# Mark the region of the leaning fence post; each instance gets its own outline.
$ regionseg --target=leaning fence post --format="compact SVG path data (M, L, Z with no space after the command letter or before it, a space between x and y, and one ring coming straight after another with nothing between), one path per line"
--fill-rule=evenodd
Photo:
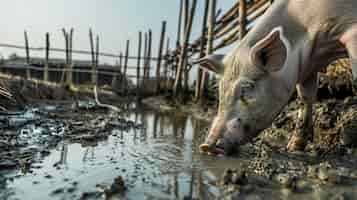
M205 6L203 19L201 31L200 51L200 53L199 57L201 58L205 56L205 50L206 40L207 26L208 16L209 4L209 0L206 0L205 2ZM198 67L196 84L195 93L195 101L198 101L200 97L201 82L203 71L201 68L202 67Z
M46 34L46 47L45 60L44 73L43 78L44 82L48 82L49 80L49 71L48 73L49 65L49 57L50 41L50 37L48 31Z
M65 29L64 27L62 30L64 36L65 44L65 54L66 58L65 61L65 65L62 70L61 81L61 85L65 84L66 81L68 77L65 77L69 74L66 73L68 69L69 59L69 45L68 38L69 38L68 34Z
M166 29L166 21L163 21L162 24L162 29L160 39L158 54L157 66L156 71L156 92L159 93L160 93L160 86L161 78L160 74L161 66L162 54L164 42Z
M206 55L208 55L212 53L213 49L214 33L215 25L216 1L217 0L210 0L210 12L208 28L208 33L207 42ZM200 103L203 104L203 97L206 92L207 94L208 85L207 81L209 77L208 78L208 74L206 70L203 70L202 81L201 79L200 99Z
M30 59L29 44L28 38L27 31L24 31L25 44L26 56L26 61L27 65L26 72L26 76L27 80L30 80L31 79L30 66Z
M136 86L137 98L139 101L141 97L140 96L140 76L141 54L142 38L142 33L143 32L139 31L138 44L138 50L137 67L137 75L136 79L137 77Z
M246 0L239 0L239 21L240 27L239 25L240 33L240 40L242 40L246 34Z
M196 7L197 1L198 0L193 0L191 9L189 17L188 24L185 26L187 27L185 31L184 40L184 42L182 47L180 56L179 63L175 80L173 91L174 96L178 94L179 87L180 85L182 74L183 69L184 71L185 66L188 47L191 33L192 25Z

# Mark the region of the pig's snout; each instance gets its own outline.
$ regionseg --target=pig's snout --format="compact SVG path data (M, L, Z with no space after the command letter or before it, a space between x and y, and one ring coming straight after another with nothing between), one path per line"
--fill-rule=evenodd
M240 120L235 119L227 122L228 123L219 124L219 126L213 126L205 142L199 146L201 152L210 154L219 155L226 154L230 154L236 145L238 138L240 130L239 129L240 125L239 127Z

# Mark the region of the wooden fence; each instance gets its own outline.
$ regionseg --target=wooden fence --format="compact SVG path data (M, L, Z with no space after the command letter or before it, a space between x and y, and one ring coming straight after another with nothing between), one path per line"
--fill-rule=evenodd
M202 20L201 36L193 40L191 38L192 25L195 18L197 0L180 0L176 42L176 46L171 50L166 32L167 22L163 21L159 40L157 57L152 57L152 30L143 33L139 31L138 40L137 55L130 54L130 40L126 41L125 53L116 54L100 52L98 36L94 37L92 30L89 30L89 37L90 51L72 49L74 29L62 30L65 41L65 49L54 48L50 46L50 34L46 33L46 47L31 47L27 31L24 32L25 46L0 43L0 47L23 49L26 53L25 64L21 72L14 66L3 66L2 70L8 73L17 73L29 79L34 77L46 81L55 81L65 85L86 83L95 84L106 84L116 88L118 84L126 91L132 85L136 85L136 93L138 97L143 90L154 89L154 94L171 91L174 98L178 96L183 100L187 100L189 92L189 73L192 68L187 61L193 57L202 57L228 46L242 39L245 35L254 25L256 19L266 11L273 1L269 0L239 0L223 14L216 7L216 0L205 0L204 13ZM202 103L206 96L210 77L206 71L198 69L195 79L195 100ZM78 66L72 58L72 54L86 54L91 56L90 63L85 66ZM118 66L99 67L99 57L111 57L119 60ZM64 52L66 56L63 63L56 65L50 58L50 52ZM34 62L30 55L32 51L45 51L45 58L40 62ZM128 60L136 60L136 66L128 66ZM154 73L150 78L150 70L154 69L152 62L156 64ZM135 70L135 75L127 74L130 69ZM137 80L131 84L128 80Z
M220 11L216 9L216 0L206 0L205 2L201 33L200 37L190 42L190 29L195 13L196 5L196 1L192 0L191 7L188 0L180 0L181 4L179 13L177 38L176 47L168 56L170 61L176 70L175 83L173 89L175 95L182 94L184 100L186 99L187 91L187 84L189 77L188 71L192 70L191 66L187 65L187 60L193 57L198 57L200 58L205 56L230 45L242 39L249 30L254 26L254 22L266 11L273 2L272 0L240 0L223 14L220 14ZM209 77L207 72L200 69L197 72L195 91L195 100L202 102L205 98L207 91ZM181 27L184 26L183 41L181 41ZM182 25L182 20L185 23Z

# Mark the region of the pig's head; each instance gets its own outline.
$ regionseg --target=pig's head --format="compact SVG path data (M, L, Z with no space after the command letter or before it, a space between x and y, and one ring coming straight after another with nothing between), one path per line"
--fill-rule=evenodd
M219 84L219 107L208 136L205 142L199 147L202 152L218 154L229 153L237 147L248 142L271 124L276 116L287 103L293 89L287 83L286 77L284 77L285 69L287 65L289 47L289 43L284 36L281 28L277 28L272 31L253 45L244 40L232 54L227 56L211 55L198 60L197 62L204 68L222 75Z

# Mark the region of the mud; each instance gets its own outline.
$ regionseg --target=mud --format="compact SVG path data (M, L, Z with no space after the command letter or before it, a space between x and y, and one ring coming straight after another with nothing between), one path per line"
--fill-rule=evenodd
M215 157L200 154L197 147L203 141L210 122L197 120L186 114L167 111L162 113L133 105L127 105L123 111L119 113L96 107L95 103L83 101L69 104L44 104L29 108L23 113L15 113L7 118L11 123L2 124L1 146L0 195L2 199L166 199L325 199L353 199L357 194L357 162L355 158L357 151L354 146L345 144L334 134L353 132L355 113L354 107L356 98L343 99L315 105L318 117L316 121L316 139L305 152L287 153L284 148L286 141L293 129L293 124L299 103L291 103L270 129L254 142L241 147L235 155L228 157ZM329 123L326 118L333 119Z

